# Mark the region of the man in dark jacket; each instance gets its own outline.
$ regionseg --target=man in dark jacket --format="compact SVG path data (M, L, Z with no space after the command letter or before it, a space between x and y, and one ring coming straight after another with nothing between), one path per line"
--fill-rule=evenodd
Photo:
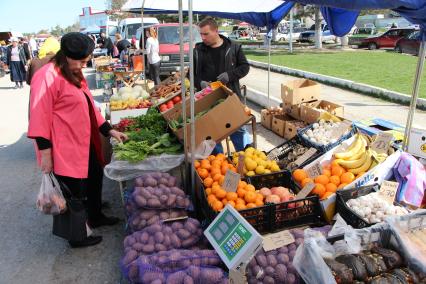
M108 37L106 37L106 35L103 31L100 35L100 36L97 41L97 45L98 44L100 48L107 49L107 54L108 56L112 56L113 54L113 44L112 40Z
M209 82L220 81L228 87L241 98L241 93L239 80L248 74L249 70L249 64L242 50L241 46L218 33L218 26L216 22L213 18L209 17L199 23L200 33L203 42L197 44L194 50L194 84L197 89L202 89L208 86ZM250 143L248 133L244 127L231 134L231 139L237 152L243 150L246 145ZM218 143L214 152L223 152L222 144Z

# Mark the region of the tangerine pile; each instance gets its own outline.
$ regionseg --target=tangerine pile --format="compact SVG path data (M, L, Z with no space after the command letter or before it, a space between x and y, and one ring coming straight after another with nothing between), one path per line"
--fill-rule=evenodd
M302 169L298 169L293 172L293 179L300 184L302 188L309 183L314 183L315 186L311 193L318 195L321 199L325 199L330 196L338 190L343 188L347 185L354 181L357 177L352 173L347 171L333 160L330 164L326 164L322 166L322 174L317 176L313 179L308 176L307 172Z

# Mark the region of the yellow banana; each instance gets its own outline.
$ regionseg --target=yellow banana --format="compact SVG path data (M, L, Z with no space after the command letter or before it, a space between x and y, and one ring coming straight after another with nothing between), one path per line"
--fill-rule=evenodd
M369 171L375 167L380 163L374 159L371 164L368 170L366 171Z
M363 136L361 134L360 139L362 140L362 144L363 144L360 150L361 151L359 151L349 158L345 160L351 161L360 159L366 151L367 142Z
M360 167L366 162L368 154L367 155L367 151L364 150L362 155L359 159L355 160L338 160L338 164L346 169L355 169Z
M360 166L360 167L352 169L349 169L347 170L355 175L356 175L362 172L366 172L370 167L372 163L373 159L372 154L370 149L368 149L366 155L367 153L367 158L363 165Z
M361 139L359 134L355 135L357 136L355 140L349 147L345 152L335 153L334 156L338 159L347 159L353 156L360 151L363 145L363 140Z

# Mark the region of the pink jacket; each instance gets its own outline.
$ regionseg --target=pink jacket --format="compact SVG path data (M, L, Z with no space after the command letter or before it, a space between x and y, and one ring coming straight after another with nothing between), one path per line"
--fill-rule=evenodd
M36 72L31 83L30 114L29 126L27 135L29 138L42 137L51 141L52 145L53 168L56 174L76 178L87 178L88 174L89 151L90 147L90 129L91 129L88 105L84 92L88 95L94 108L98 125L101 126L105 121L99 111L94 105L93 98L89 89L88 89L86 81L82 82L82 88L80 89L68 82L60 73L53 63L48 63ZM40 165L40 153L36 145L37 158Z

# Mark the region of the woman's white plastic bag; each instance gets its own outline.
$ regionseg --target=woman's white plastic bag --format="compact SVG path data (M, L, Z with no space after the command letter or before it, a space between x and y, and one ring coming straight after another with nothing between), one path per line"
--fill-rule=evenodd
M56 215L60 214L66 211L66 201L62 193L59 183L56 178L53 174L43 174L42 181L36 203L39 210L45 214Z

